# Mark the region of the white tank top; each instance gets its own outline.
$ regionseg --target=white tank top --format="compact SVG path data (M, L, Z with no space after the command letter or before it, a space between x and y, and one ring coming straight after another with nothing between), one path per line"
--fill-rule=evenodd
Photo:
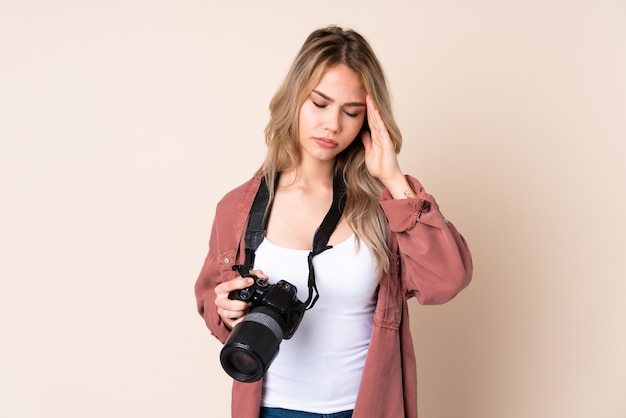
M350 238L313 258L317 286L320 296L314 307L306 312L300 325L292 338L281 342L278 355L267 371L264 382L262 405L324 414L353 409L371 336L373 312L375 308L378 279L376 262L368 246L362 242L357 251L356 239L353 234ZM265 239L257 250L254 268L262 270L270 279L270 284L284 279L297 287L299 300L304 301L308 298L307 280L308 276L307 251L282 248Z

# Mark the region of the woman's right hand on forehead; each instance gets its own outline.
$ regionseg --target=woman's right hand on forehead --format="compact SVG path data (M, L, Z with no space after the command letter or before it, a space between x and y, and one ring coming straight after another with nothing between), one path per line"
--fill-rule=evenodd
M254 283L254 279L247 277L239 277L221 283L215 287L216 298L215 303L217 307L217 311L223 322L228 329L232 329L236 325L243 320L248 311L250 303L239 300L232 300L228 298L231 291L247 288ZM269 279L261 270L253 270L250 273L260 278Z

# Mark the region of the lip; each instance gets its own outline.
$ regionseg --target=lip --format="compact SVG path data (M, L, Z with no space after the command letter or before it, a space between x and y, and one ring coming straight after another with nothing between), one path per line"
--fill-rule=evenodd
M319 146L330 149L335 148L339 145L336 141L333 140L328 138L318 137L314 137L314 139Z

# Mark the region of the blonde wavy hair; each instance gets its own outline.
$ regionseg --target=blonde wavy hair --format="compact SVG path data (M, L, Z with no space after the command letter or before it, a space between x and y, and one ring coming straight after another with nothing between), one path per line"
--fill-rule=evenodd
M373 99L390 134L396 153L400 151L402 140L401 134L392 114L391 101L382 67L366 39L354 30L330 26L316 30L309 35L298 53L286 77L270 103L270 120L265 130L268 152L259 172L264 174L272 196L277 173L297 166L301 158L298 134L298 118L301 106L327 70L339 64L344 64L358 75L368 95ZM343 177L348 192L344 216L359 241L362 240L370 246L381 270L386 272L389 267L388 249L386 244L387 222L378 202L383 189L383 184L369 173L365 164L363 142L357 139L337 157L335 174Z

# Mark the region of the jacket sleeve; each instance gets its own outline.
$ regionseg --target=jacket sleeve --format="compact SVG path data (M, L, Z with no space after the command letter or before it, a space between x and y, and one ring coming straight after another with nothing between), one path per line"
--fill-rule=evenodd
M224 343L231 332L225 326L217 312L215 288L219 284L237 277L238 273L232 270L233 265L243 262L244 248L244 235L250 209L262 178L260 174L226 194L217 205L214 218L209 241L209 249L202 268L195 284L195 294L198 311L205 321L211 333Z
M197 304L197 310L204 319L211 333L224 343L230 333L217 313L215 288L218 284L224 281L224 276L230 276L235 277L235 273L229 270L233 263L235 256L234 250L230 253L220 251L219 242L218 238L220 234L219 227L220 223L218 219L219 215L219 209L214 219L209 242L209 250L200 273L195 284L195 293Z
M402 199L394 199L386 189L382 194L380 204L384 213L387 218L391 245L399 254L401 278L407 297L416 297L420 304L441 304L450 300L470 283L473 267L470 251L465 240L451 223L443 217L434 198L425 192L421 184L413 177L406 177L416 194L416 198Z

